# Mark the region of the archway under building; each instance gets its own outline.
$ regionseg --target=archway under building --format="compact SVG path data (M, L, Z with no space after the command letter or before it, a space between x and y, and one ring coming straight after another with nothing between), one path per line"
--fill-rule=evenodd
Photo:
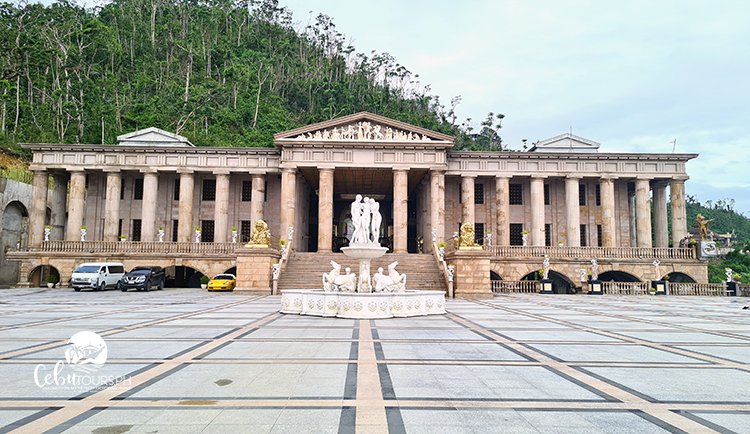
M673 283L696 283L696 280L687 274L680 272L671 272L664 276L662 279Z
M188 266L170 266L165 269L166 278L165 285L166 288L200 288L201 283L200 281L204 274L200 271Z
M231 274L236 276L237 274L237 267L235 266L230 268L226 270L225 270L223 274Z
M54 282L56 287L59 287L60 281L60 274L58 269L52 266L46 265L40 265L32 269L30 273L29 272L28 280L31 287L46 287L51 275Z
M4 209L2 215L2 221L0 221L0 284L5 285L15 284L18 280L20 265L18 262L5 260L5 257L8 250L27 246L28 228L28 219L29 215L25 206L19 201L11 201Z
M555 289L558 293L571 294L576 293L576 286L563 274L553 270L550 270L548 276L550 280L552 280ZM525 275L521 280L540 280L541 276L540 276L538 271L535 270Z
M501 276L497 273L493 271L490 271L490 280L493 280L498 281L503 280Z
M599 280L603 281L628 282L642 282L639 278L629 273L623 271L615 270L611 270L599 274Z

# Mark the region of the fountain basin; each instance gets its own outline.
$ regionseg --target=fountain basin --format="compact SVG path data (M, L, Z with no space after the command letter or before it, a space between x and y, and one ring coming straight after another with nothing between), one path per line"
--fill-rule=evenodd
M281 313L353 319L382 319L398 317L406 317L445 314L445 293L441 291L409 290L398 293L364 293L342 292L328 292L316 289L303 289L299 290L281 290Z
M388 247L383 247L376 245L354 245L350 246L341 248L342 253L343 253L348 257L355 259L373 259L378 258L382 256L388 251Z

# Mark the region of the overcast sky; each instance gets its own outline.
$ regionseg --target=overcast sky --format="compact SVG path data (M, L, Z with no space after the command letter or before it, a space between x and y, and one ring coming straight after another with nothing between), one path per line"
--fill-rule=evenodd
M500 135L513 148L520 148L522 137L532 142L568 132L602 143L601 152L672 152L672 140L676 138L676 152L699 153L700 157L688 164L687 194L696 196L700 201L735 198L735 209L750 217L750 3L739 1L577 1L489 0L433 1L279 0L292 11L300 29L320 12L331 16L338 30L349 37L359 52L389 52L446 102L458 94L463 98L458 110L461 119L472 118L478 123L489 111L506 114Z

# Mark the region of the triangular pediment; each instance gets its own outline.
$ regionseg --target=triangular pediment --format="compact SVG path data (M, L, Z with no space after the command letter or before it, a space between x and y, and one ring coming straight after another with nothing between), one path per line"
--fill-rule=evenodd
M275 135L275 140L279 142L297 141L344 142L397 142L422 143L427 144L431 143L440 144L453 143L453 137L413 125L368 112L360 112L355 114L334 119L283 132Z
M119 145L128 146L187 146L191 147L194 146L188 139L182 136L159 129L159 128L152 127L121 135L117 139Z
M534 143L529 152L597 152L600 145L599 143L570 133L566 133L551 138Z

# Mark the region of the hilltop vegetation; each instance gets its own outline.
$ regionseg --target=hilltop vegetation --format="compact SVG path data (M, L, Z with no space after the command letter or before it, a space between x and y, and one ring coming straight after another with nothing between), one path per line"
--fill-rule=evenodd
M275 0L115 0L96 10L88 10L65 0L49 5L0 3L0 145L18 153L18 142L114 143L118 134L153 126L184 135L200 146L271 146L273 133L365 110L456 136L458 146L474 148L499 144L497 119L490 113L479 134L472 134L468 122L458 125L454 108L461 98L455 97L447 108L417 77L387 53L358 54L328 17L322 14L300 32L294 29L291 13Z

